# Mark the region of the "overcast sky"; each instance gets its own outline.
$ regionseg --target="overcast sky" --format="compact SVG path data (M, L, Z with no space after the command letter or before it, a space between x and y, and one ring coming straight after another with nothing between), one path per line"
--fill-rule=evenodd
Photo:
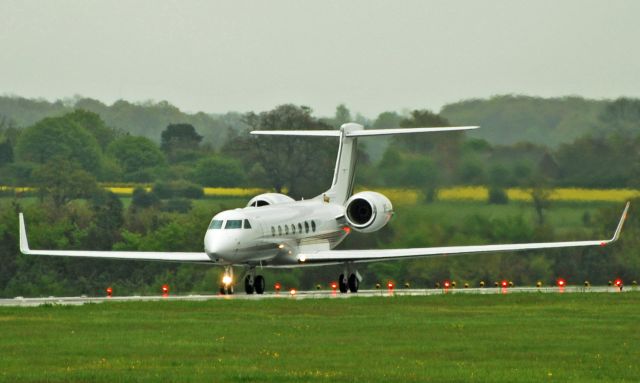
M166 100L187 111L225 112L230 111L262 111L287 102L308 105L319 115L332 115L337 104L344 103L353 111L372 117L383 111L426 107L437 111L442 105L462 99L512 93L545 96L579 95L592 98L613 98L621 96L640 96L640 1L324 1L75 1L48 1L0 0L0 93L54 100L79 94L111 103L119 98L131 101Z

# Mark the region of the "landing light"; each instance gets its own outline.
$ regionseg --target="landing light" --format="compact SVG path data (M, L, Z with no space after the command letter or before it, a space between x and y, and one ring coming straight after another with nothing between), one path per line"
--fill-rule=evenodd
M299 258L298 258L300 262L304 263L306 261L306 257L304 255L300 255Z
M449 281L447 280L445 281L444 281L443 285L445 289L449 288L451 285Z
M230 285L232 281L232 280L231 276L227 275L224 275L222 279L223 284L226 285Z
M295 288L294 288L290 290L290 294L291 296L295 296L297 292Z
M279 244L278 247L279 249L283 249L285 246L284 244Z

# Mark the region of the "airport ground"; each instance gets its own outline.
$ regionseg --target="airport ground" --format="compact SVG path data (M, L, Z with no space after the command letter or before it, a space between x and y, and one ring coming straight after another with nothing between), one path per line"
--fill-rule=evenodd
M558 293L450 294L339 299L218 299L199 301L172 300L123 302L114 300L103 304L63 305L49 304L37 307L0 307L0 381L191 381L294 382L307 381L426 382L430 381L489 382L601 382L606 381L635 382L640 374L637 345L640 341L637 310L640 303L640 292L629 290L622 293Z

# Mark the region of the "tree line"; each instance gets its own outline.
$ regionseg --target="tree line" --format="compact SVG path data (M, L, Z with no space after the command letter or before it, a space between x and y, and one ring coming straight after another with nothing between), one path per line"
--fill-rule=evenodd
M445 115L418 109L404 115L388 112L371 121L352 114L344 104L337 107L335 115L327 119L314 116L310 108L288 104L260 113L247 113L237 118L243 126L227 129L218 142L208 142L202 127L179 119L171 121L161 130L158 141L110 125L100 114L84 109L67 110L59 116L45 117L23 128L8 118L0 118L0 184L37 187L36 201L6 196L0 200L0 257L4 266L0 275L0 294L5 296L51 294L98 294L106 284L118 283L123 292L152 292L156 286L171 280L182 291L215 289L217 270L185 265L21 257L17 256L17 211L25 211L31 222L30 233L39 247L57 248L201 251L202 229L215 212L196 208L193 202L202 197L202 186L250 186L285 191L296 198L311 197L325 190L330 182L338 144L333 138L307 138L251 137L247 131L257 129L335 129L345 122L357 120L371 129L395 127L448 126L453 124ZM638 101L622 100L605 109L598 119L608 122L605 134L584 136L554 148L525 142L502 146L459 132L396 136L389 140L361 139L356 182L364 187L409 187L423 190L422 205L433 202L438 188L451 185L490 185L490 203L509 203L503 191L508 186L530 186L538 219L530 223L517 216L491 220L474 215L452 226L406 223L415 231L395 232L390 226L375 236L356 236L345 246L364 247L387 247L459 244L460 238L473 238L476 242L552 240L557 236L556 229L544 219L544 210L549 208L547 190L552 186L636 187L640 168L640 135L633 128L639 108ZM369 281L388 276L400 279L404 276L430 284L446 275L458 275L469 280L497 278L503 274L520 275L523 283L569 271L584 279L599 269L631 278L638 269L634 254L637 244L625 238L625 247L617 247L605 258L595 250L573 251L569 257L536 256L530 259L505 255L493 256L487 266L480 261L417 261L377 264L365 268ZM319 269L285 273L279 277L292 285L310 288L316 281L332 279L331 270ZM567 234L577 237L604 234L618 209L604 207L581 231ZM100 187L99 182L132 182L153 184L152 190L137 189L128 204ZM231 207L220 203L219 210Z

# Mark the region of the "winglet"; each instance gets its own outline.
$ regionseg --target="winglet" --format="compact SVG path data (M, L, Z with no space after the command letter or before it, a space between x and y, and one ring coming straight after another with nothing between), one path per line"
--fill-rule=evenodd
M23 214L21 211L19 214L19 234L20 236L19 241L20 249L21 253L25 254L25 255L30 253L30 249L29 246L26 232L24 219Z
M617 240L618 240L619 237L623 227L625 221L627 217L628 210L630 206L630 202L627 202L617 227L615 231L614 235L609 242L613 242Z

